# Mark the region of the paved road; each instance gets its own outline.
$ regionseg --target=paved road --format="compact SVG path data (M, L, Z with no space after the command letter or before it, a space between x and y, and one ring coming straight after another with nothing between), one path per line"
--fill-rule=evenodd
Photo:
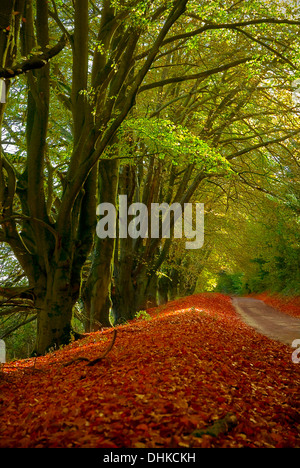
M260 333L273 339L281 342L290 346L295 339L300 339L300 319L292 317L277 310L267 305L262 301L251 298L233 298L232 301L234 307L245 323L251 326Z

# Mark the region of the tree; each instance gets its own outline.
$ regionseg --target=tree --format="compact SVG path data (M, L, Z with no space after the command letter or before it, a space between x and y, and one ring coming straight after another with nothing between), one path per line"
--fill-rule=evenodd
M133 5L116 8L108 1L103 3L97 41L99 46L95 47L91 77L91 94L87 97L89 45L88 39L89 27L89 1L77 1L74 5L74 33L70 35L59 19L57 5L53 3L55 9L53 15L70 40L73 58L72 73L71 106L73 121L73 148L67 172L65 176L59 209L47 208L45 185L46 136L48 128L50 85L49 66L45 64L43 68L28 72L29 92L28 96L27 145L27 159L25 168L17 181L15 170L5 169L11 180L7 184L11 190L10 205L2 219L1 237L11 245L29 280L28 288L35 297L35 306L38 310L38 331L36 353L42 353L50 346L63 344L70 339L72 309L79 295L81 271L92 245L95 224L97 167L99 158L132 107L137 92L168 31L185 10L187 1L178 1L152 12L148 4L145 13L140 2L135 2L136 14L131 14ZM33 1L28 0L25 4L24 29L22 48L27 57L36 46L45 55L49 45L49 7L46 1L37 2L34 9ZM138 20L140 14L149 15L149 20L159 17L160 27L144 61L137 71L132 73L137 44L142 34L143 26ZM17 186L19 199L23 209L21 220L22 232L17 231L16 218L13 214L13 204ZM34 27L34 15L36 15L36 31ZM166 15L162 20L161 13Z
M147 94L151 102L154 91L171 90L153 111L162 114L160 108L177 99L181 84L189 84L184 92L196 97L202 82L215 75L217 83L221 76L226 81L226 72L264 57L263 48L269 55L269 70L278 63L283 74L294 57L285 60L286 41L276 41L271 34L262 42L261 36L267 23L282 36L286 33L295 41L298 22L287 9L284 15L261 7L255 10L255 17L250 19L247 7L236 8L226 2L220 7L219 2L202 3L187 0L147 2L131 1L120 2L105 0L98 2L79 0L72 2L23 0L19 2L2 2L1 9L1 76L19 77L14 88L23 89L26 99L26 121L23 125L22 151L18 161L2 148L0 166L1 188L1 220L0 240L10 246L27 279L27 284L21 291L6 287L2 292L8 298L19 295L30 299L37 314L37 336L36 353L41 354L54 345L58 346L70 340L73 308L81 294L83 272L95 245L94 265L86 290L86 304L94 302L91 309L99 315L101 324L107 315L113 252L120 252L115 258L121 286L121 297L132 294L132 277L126 286L132 253L141 252L126 243L127 239L105 246L95 238L96 224L96 208L99 201L113 200L117 193L116 183L107 185L107 181L120 176L119 187L131 197L135 172L131 166L119 167L119 153L111 153L119 137L118 132ZM177 54L187 43L201 37L203 48L208 38L222 30L247 37L248 48L243 51L229 41L222 57L218 52L198 70L201 56L193 73L186 65L167 66L165 59ZM212 166L200 170L190 153L191 158L181 174L175 172L174 163L170 160L169 190L174 176L178 185L177 196L181 203L190 200L204 177L210 177L217 158L211 158ZM141 262L135 264L134 269L139 285L135 305L139 304L168 254L171 241L167 241L161 250L160 241L149 245L149 268L144 268ZM266 134L253 136L250 147L233 143L230 153L225 148L219 162L233 161L255 150L285 141L299 130L282 127L272 139L266 138ZM153 199L149 188L161 191L160 183L155 187L154 174L164 180L162 162L155 158L148 158L143 170L153 167L149 186L143 178L144 196L149 202ZM200 151L200 146L215 151L212 142L175 121L177 138L182 135ZM93 278L101 271L103 294L94 296L100 290ZM66 127L58 129L55 125L57 110ZM11 102L7 95L7 106L1 106L2 126L5 108L9 113ZM249 54L251 44L257 44L256 55ZM216 4L224 18L215 17ZM169 72L161 75L159 70L162 65ZM99 265L99 248L103 257ZM237 113L232 111L231 123ZM170 138L166 127L164 136ZM13 85L6 89L14 92Z
M130 201L146 202L147 206L152 202L182 202L192 200L192 195L209 183L217 187L228 183L223 175L228 175L224 162L230 161L233 174L230 184L237 193L240 189L236 183L237 178L244 184L250 184L258 190L267 190L269 166L263 167L263 161L283 146L284 152L288 152L291 139L299 132L297 119L298 111L286 105L286 97L290 95L289 84L289 67L286 61L274 65L274 53L265 55L264 63L255 63L255 77L253 66L240 65L238 70L221 70L210 79L189 86L186 82L178 84L179 78L166 79L166 70L172 62L172 72L181 67L186 57L185 50L181 55L176 48L176 60L172 57L158 62L155 68L163 68L164 79L156 81L165 87L150 98L138 100L133 121L127 123L138 136L134 141L131 134L131 146L127 150L127 155L132 153L141 158L142 163L136 162L136 166L127 166L122 172L122 193L131 193ZM168 253L173 241L152 240L140 241L127 239L119 241L119 261L115 258L116 284L115 305L123 319L130 319L135 311L156 301L157 276L163 263L168 257ZM248 54L249 38L238 34L238 40L225 45L224 54L242 50ZM137 119L137 111L146 113L152 118ZM220 41L214 59L220 63ZM189 132L178 124L188 120ZM209 60L211 65L214 48L209 46ZM196 50L191 49L196 58L200 42L198 38ZM206 168L203 172L203 151L205 155ZM201 62L208 61L202 55ZM250 40L251 50L253 54L253 44ZM194 145L197 135L198 147ZM261 40L258 48L261 54ZM286 119L281 118L283 111ZM201 141L202 151L198 148ZM212 45L216 42L213 36Z

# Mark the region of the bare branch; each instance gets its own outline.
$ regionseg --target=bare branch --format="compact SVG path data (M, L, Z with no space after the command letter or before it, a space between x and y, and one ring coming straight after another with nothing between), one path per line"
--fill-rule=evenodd
M37 315L35 315L24 321L23 322L16 325L5 331L3 335L1 335L1 339L3 339L5 338L15 331L19 328L22 327L27 324L37 319Z

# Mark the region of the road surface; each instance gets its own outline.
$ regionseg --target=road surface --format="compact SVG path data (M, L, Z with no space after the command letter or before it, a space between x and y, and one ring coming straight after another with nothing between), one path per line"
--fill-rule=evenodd
M257 299L240 297L242 298L233 298L232 302L237 312L241 316L242 320L260 333L270 338L291 346L294 340L300 339L300 319L285 314L269 306L262 301Z

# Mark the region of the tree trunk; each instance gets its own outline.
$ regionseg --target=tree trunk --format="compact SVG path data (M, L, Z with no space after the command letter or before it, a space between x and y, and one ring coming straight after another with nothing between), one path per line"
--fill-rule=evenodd
M120 276L115 279L115 287L113 307L114 323L121 323L125 322L134 318L135 310L135 291L131 276L131 267L129 263L124 262L120 270Z
M73 307L76 301L77 293L73 291L78 291L78 285L71 284L70 263L66 261L53 270L52 274L47 276L47 281L46 290L36 292L37 297L36 306L39 309L37 319L37 338L35 352L37 355L41 355L53 348L57 348L70 342L72 334L71 324Z
M156 307L158 304L158 279L156 274L155 273L149 278L148 279L145 292L145 308Z
M111 288L113 269L115 245L115 239L109 236L105 238L100 238L96 236L92 265L83 295L87 318L87 331L95 331L103 327L111 326L110 316L110 311L112 306L111 297ZM118 185L119 164L119 160L103 160L99 165L99 197L100 203L109 203L116 208L116 201Z
M171 283L171 281L169 277L164 275L160 277L158 281L158 301L159 305L162 305L167 303L169 299L169 291Z
M158 284L157 277L155 274L151 276L150 275L146 265L145 267L140 273L136 281L135 299L134 302L136 312L140 310L144 310L148 308L154 307L158 305L157 297L158 289Z
M170 300L175 300L178 295L179 274L178 270L174 269L172 269L170 276L171 280L170 291Z
M86 316L87 316L86 332L99 330L103 327L107 327L111 326L109 315L111 307L111 301L110 296L112 273L113 247L113 239L97 239L96 244L92 266L83 295Z

